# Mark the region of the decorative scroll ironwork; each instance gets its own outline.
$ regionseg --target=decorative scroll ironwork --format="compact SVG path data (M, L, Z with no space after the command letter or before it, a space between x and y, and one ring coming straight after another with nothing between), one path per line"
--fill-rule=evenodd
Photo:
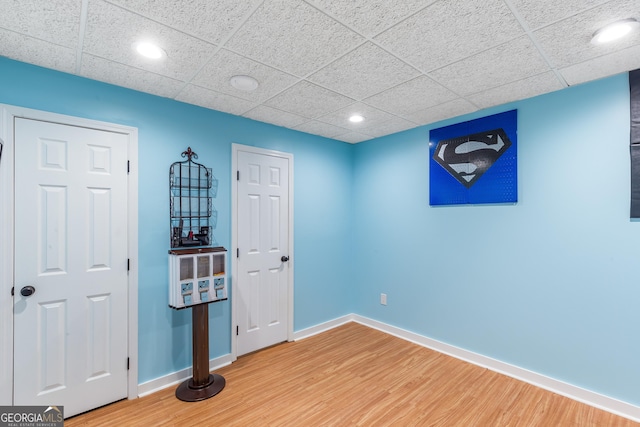
M169 175L170 199L170 222L171 248L201 246L209 246L213 243L212 227L216 226L217 214L212 203L212 198L217 190L217 179L213 178L212 170L193 160L198 159L197 154L189 147L180 155L187 160L173 163L170 167Z

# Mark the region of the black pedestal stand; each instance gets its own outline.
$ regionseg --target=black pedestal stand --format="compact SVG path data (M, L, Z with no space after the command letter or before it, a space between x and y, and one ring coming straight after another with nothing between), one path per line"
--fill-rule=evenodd
M183 382L176 390L176 397L182 401L193 402L207 399L219 393L225 386L225 379L221 375L215 374L209 374L209 339L208 316L208 304L200 304L192 307L193 374L192 378Z

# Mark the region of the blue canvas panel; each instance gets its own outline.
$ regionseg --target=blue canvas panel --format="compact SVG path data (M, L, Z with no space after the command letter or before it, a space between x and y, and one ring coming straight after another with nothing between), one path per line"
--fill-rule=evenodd
M517 109L506 112L436 129L430 130L430 205L484 204L491 203L517 203Z

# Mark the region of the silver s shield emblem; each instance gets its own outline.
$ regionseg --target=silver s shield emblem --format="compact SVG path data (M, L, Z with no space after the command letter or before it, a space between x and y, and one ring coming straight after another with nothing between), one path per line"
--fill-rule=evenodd
M502 128L492 130L440 141L432 158L446 170L463 185L467 188L471 188L484 173L508 150L512 143Z

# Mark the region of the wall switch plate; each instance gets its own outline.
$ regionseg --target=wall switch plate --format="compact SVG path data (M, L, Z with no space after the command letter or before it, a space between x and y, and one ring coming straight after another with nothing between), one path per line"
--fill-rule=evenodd
M381 293L380 296L380 304L383 305L387 305L387 295L385 293Z

